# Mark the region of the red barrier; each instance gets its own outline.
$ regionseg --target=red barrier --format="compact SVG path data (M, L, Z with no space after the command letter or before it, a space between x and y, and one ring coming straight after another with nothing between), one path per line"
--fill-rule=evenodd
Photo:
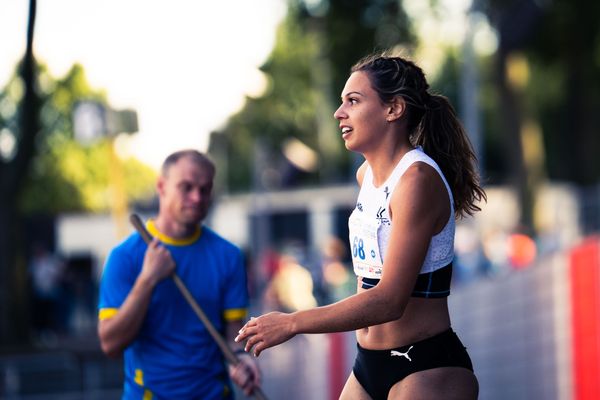
M600 398L600 238L594 237L586 240L579 246L573 249L570 255L570 267L572 322L573 378L573 400L595 400Z
M343 333L332 333L328 335L329 339L329 399L334 400L338 400L341 393L347 377L345 369L345 350L346 352L345 343L345 337Z

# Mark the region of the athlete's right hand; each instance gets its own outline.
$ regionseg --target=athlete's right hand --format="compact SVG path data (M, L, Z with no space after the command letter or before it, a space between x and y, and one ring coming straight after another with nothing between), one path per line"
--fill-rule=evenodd
M290 339L295 336L293 318L293 314L289 314L280 312L271 312L258 317L252 318L240 329L239 333L234 340L237 342L245 342L244 350L248 352L252 351L255 357L258 357L263 350L280 344Z
M176 265L169 250L163 245L162 245L158 239L154 238L147 248L145 255L141 273L140 274L140 278L148 280L153 285L174 273Z

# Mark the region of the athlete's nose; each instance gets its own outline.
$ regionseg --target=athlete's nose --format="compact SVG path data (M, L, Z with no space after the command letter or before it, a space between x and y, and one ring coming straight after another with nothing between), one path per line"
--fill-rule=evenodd
M343 104L341 104L336 111L335 111L333 115L335 119L339 120L346 117L346 114L342 111Z

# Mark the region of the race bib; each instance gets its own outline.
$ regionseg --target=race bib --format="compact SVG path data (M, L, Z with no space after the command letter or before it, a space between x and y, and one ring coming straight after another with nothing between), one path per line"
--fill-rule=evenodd
M352 260L355 274L362 277L377 279L381 279L383 262L380 254L378 242L378 231L381 225L380 221L371 219L370 220L355 212L354 211L349 220L349 236L352 254Z

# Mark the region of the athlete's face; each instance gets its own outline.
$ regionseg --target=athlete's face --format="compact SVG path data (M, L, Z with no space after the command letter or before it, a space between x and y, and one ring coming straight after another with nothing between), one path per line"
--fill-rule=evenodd
M170 219L177 223L185 225L190 225L197 224L205 218L208 212L212 197L212 193L214 173L210 170L202 166L195 162L189 157L184 156L169 168L165 176L161 176L158 183L158 190L160 202L161 212L166 214Z
M358 72L352 73L346 83L341 96L342 103L333 115L339 122L339 126L342 132L342 137L348 150L363 152L376 142L381 133L386 127L386 113L389 108L381 100L377 93L372 87L368 75L364 72Z

